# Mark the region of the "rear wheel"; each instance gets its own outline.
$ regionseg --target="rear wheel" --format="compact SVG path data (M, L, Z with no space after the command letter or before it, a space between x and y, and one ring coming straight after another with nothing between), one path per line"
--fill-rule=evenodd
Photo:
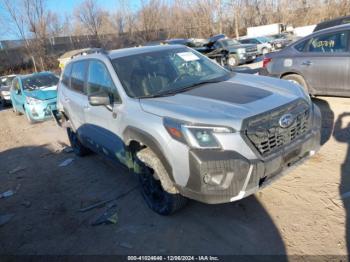
M162 172L164 169L159 159L150 150L150 154L152 154L152 158L155 158L153 162L154 164L153 168L147 166L143 163L141 163L142 169L139 175L139 180L141 188L141 192L144 199L148 206L155 212L161 215L165 216L170 215L183 208L187 203L188 199L181 195L177 193L169 193L164 190L161 182L158 178L157 172ZM148 151L148 149L144 149Z
M303 77L299 75L295 74L292 74L284 76L283 75L282 79L292 82L292 83L297 84L303 87L304 90L308 93L309 93L307 85Z
M91 153L91 150L86 147L80 142L78 137L76 133L70 128L67 128L67 132L70 143L72 148L74 152L77 156L82 157L87 155Z

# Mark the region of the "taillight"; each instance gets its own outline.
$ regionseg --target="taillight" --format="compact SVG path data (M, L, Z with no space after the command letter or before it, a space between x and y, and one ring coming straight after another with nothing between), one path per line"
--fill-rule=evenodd
M263 60L263 68L266 68L268 64L272 61L272 58L266 58L266 56Z

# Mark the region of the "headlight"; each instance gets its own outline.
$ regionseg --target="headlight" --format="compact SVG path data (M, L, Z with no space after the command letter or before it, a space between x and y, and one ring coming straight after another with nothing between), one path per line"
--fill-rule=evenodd
M28 97L27 95L26 100L27 104L32 105L39 104L43 101L34 98L32 97Z
M238 54L241 54L246 53L246 49L244 48L238 48L237 51Z
M214 126L194 125L183 122L173 119L168 118L164 118L163 123L166 129L171 136L176 140L183 143L188 145L193 148L209 148L213 149L222 147L216 138L215 134L229 133L233 133L234 131L233 129L228 127Z

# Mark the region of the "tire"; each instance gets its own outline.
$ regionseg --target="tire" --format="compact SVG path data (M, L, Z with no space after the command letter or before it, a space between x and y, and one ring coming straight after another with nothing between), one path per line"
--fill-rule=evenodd
M186 206L188 199L181 195L177 193L173 194L169 193L164 190L160 181L154 177L154 169L147 166L139 160L135 160L141 162L142 170L139 175L139 179L141 190L142 195L146 203L150 209L159 214L165 216L171 215Z
M226 62L227 66L234 67L239 65L239 60L237 56L235 55L229 55Z
M298 84L303 87L303 88L306 92L310 94L306 83L303 77L299 75L295 74L288 74L290 75L283 76L282 79L292 82L296 84Z
M76 133L70 128L67 128L67 134L72 148L74 152L77 156L82 157L91 154L92 151L86 147L80 142L78 137Z
M161 215L166 216L170 215L181 209L186 205L188 200L180 194L171 194L163 190L162 186L159 180L157 180L154 178L152 173L146 173L146 172L139 175L139 180L140 182L142 195L146 203L150 209L157 213Z
M265 55L270 52L268 50L267 48L263 48L262 51L262 55Z
M25 110L25 114L28 122L30 124L34 124L35 122L30 116L26 110L24 109Z
M17 110L13 103L12 104L12 110L15 114L16 115L18 116L21 115L23 114Z

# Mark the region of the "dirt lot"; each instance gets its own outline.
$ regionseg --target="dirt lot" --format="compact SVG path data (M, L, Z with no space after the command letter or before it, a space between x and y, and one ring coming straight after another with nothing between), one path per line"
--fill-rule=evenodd
M221 205L206 205L192 201L184 210L170 217L161 217L147 208L138 190L133 190L138 182L135 176L95 155L84 158L76 158L73 154L62 151L67 143L66 134L51 121L39 124L29 125L24 116L15 116L10 109L0 110L0 193L10 189L17 190L15 195L0 200L0 215L14 214L13 218L0 228L0 253L5 254L205 254L348 254L346 230L349 226L347 217L350 207L350 184L350 124L350 116L344 117L343 124L339 122L344 112L349 112L350 99L342 98L321 98L313 100L322 108L323 118L323 146L320 152L309 161L261 192L239 202ZM104 208L94 209L84 213L78 212L79 208L87 206L98 201L109 199L132 190L117 201L119 219L117 224L93 226L89 224L104 212ZM65 167L58 167L67 158L74 158L73 162Z

